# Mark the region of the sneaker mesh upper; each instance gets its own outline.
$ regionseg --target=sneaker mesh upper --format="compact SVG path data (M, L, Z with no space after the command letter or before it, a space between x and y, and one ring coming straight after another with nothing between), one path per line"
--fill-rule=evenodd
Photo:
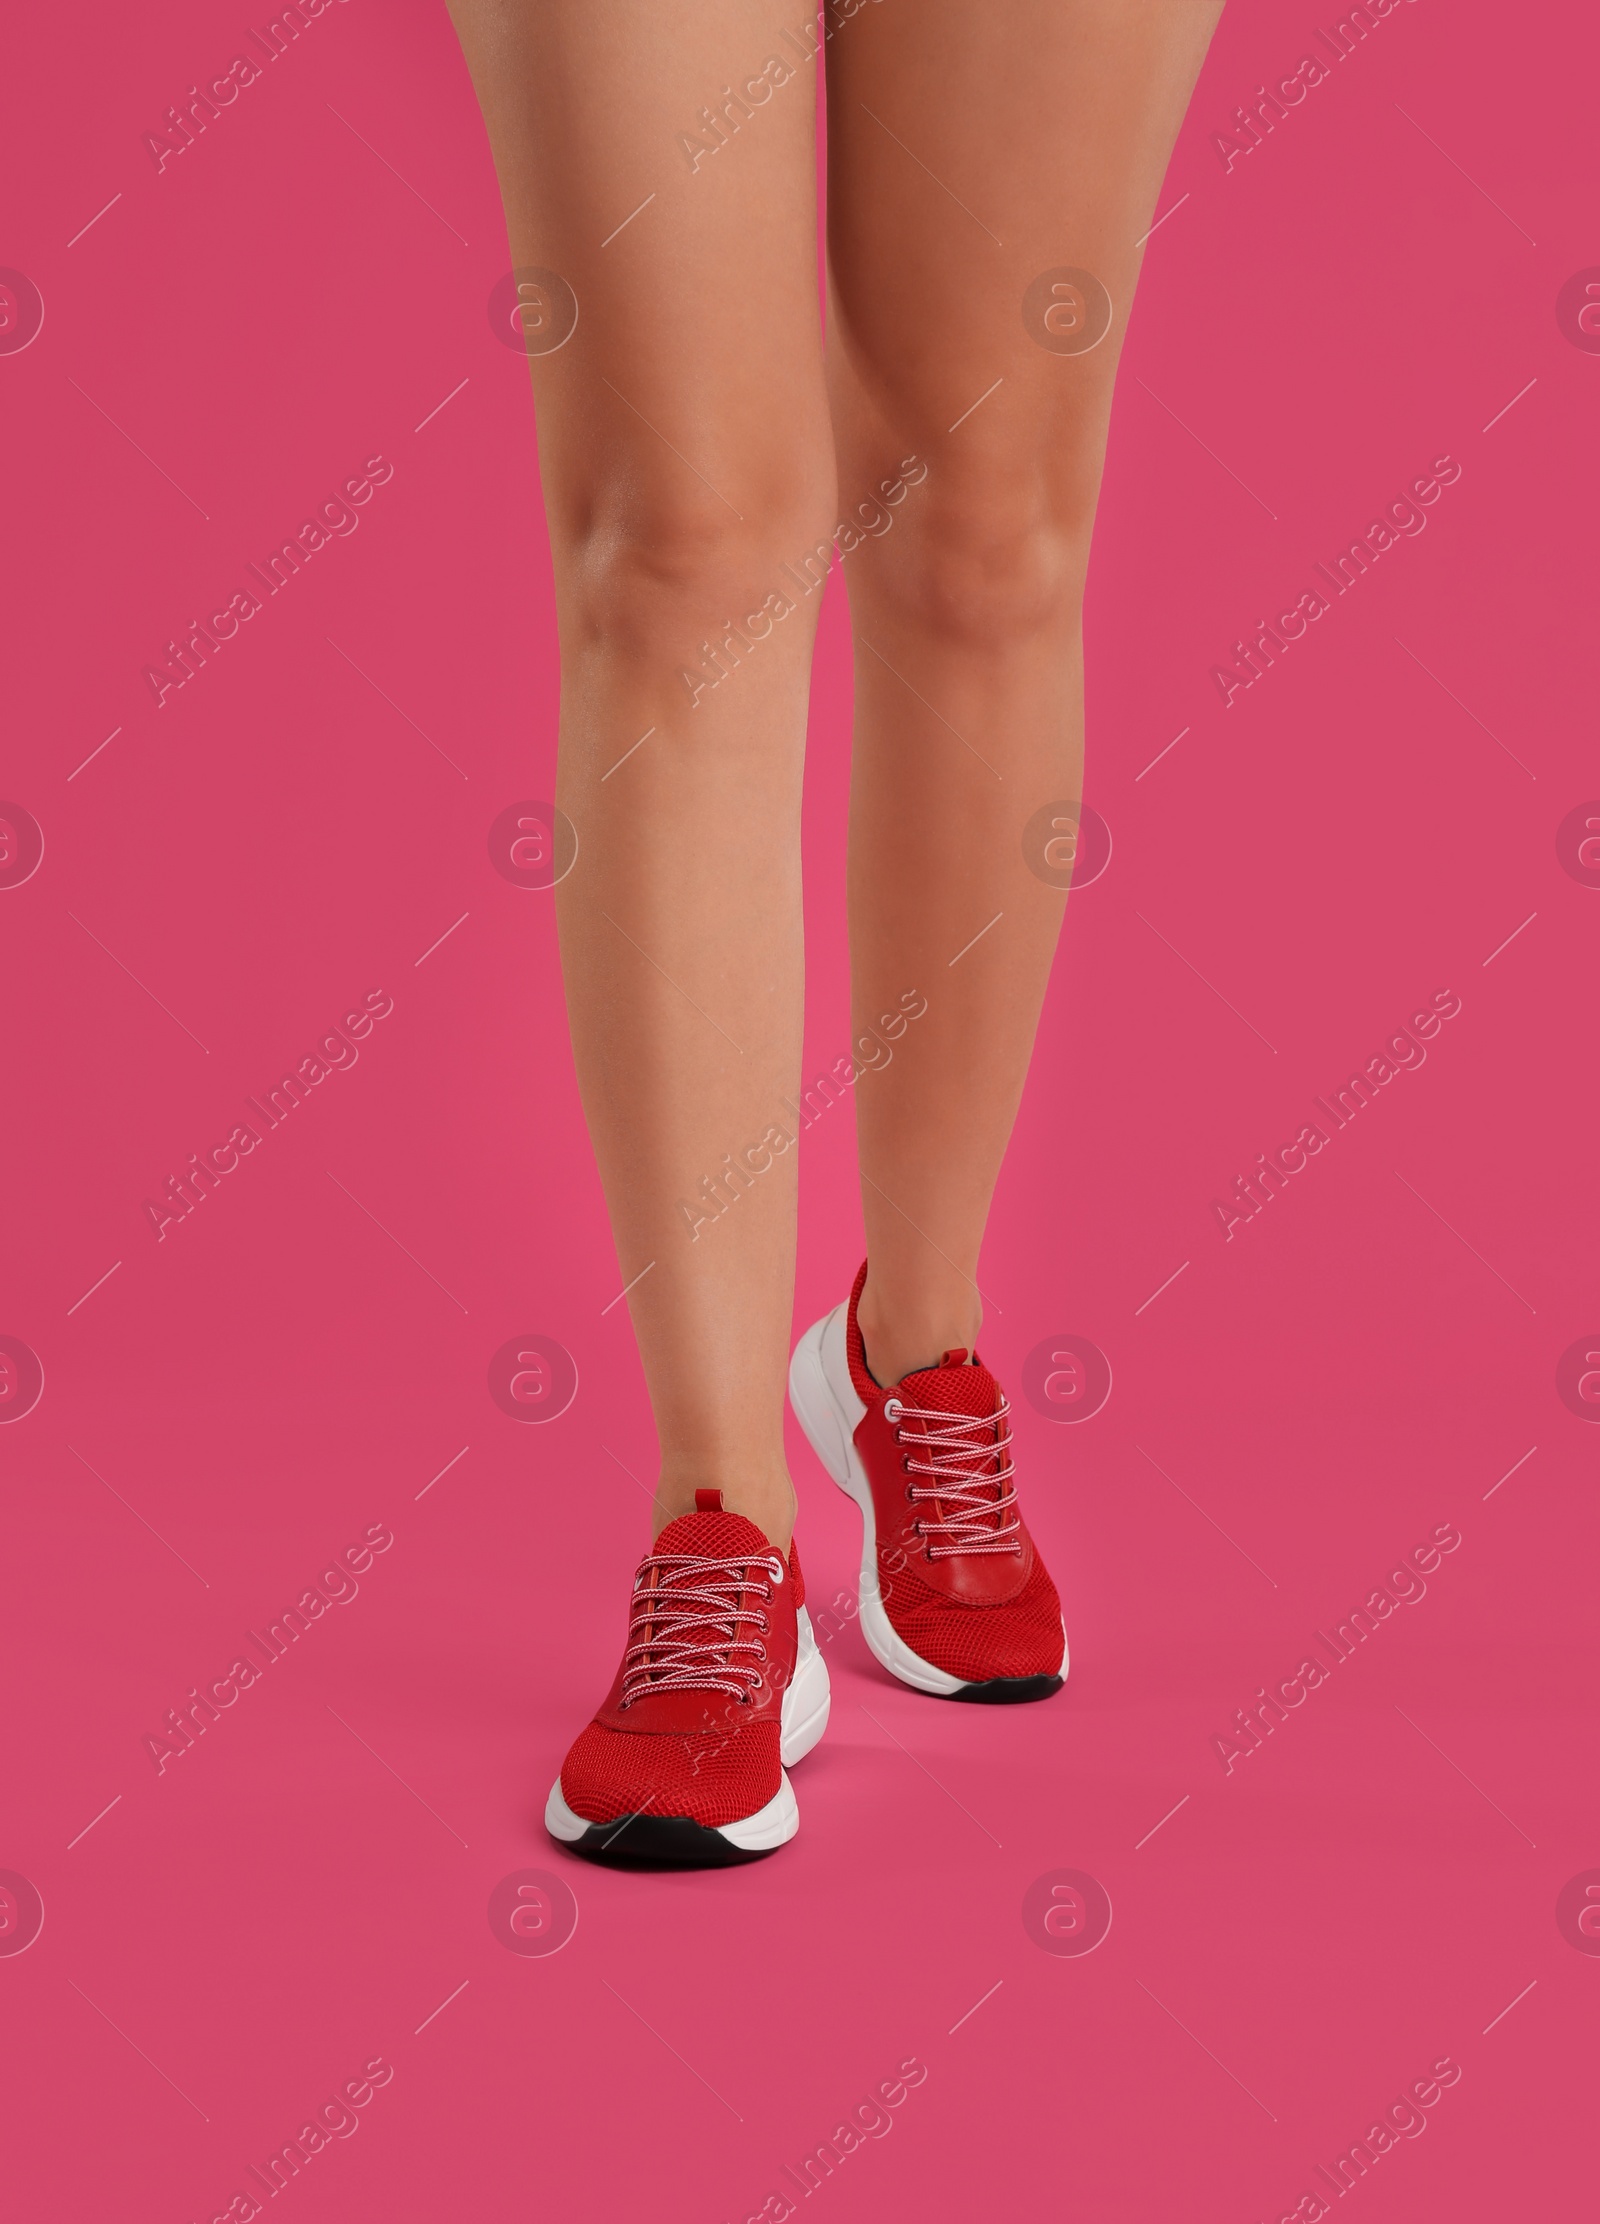
M1059 1674L1064 1652L1060 1600L1036 1547L1033 1568L1021 1592L1011 1600L980 1605L954 1601L927 1581L914 1558L880 1557L879 1588L892 1628L922 1660L965 1682ZM988 1368L976 1363L919 1370L894 1387L895 1394L912 1406L975 1416L994 1412L1000 1392ZM875 1405L889 1393L869 1373L856 1312L868 1273L864 1262L854 1282L847 1315L846 1350L853 1383L864 1404Z
M775 1798L781 1783L780 1724L772 1714L751 1722L748 1711L725 1694L708 1690L690 1702L693 1718L705 1727L670 1729L648 1726L649 1697L636 1704L637 1727L621 1727L595 1720L577 1737L562 1766L561 1789L569 1809L586 1821L602 1824L636 1813L688 1818L710 1829L749 1817ZM651 1552L768 1559L774 1551L755 1524L734 1512L716 1511L680 1516L662 1531ZM797 1552L791 1547L787 1564L797 1603L804 1596Z

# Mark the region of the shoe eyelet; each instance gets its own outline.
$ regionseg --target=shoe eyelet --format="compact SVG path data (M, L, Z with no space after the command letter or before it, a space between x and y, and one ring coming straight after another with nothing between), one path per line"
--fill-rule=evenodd
M892 1424L898 1424L903 1415L904 1408L901 1402L893 1396L885 1400L883 1410L885 1418Z
M781 1588L785 1575L784 1563L781 1556L774 1554L773 1559L767 1564L771 1572L774 1589Z

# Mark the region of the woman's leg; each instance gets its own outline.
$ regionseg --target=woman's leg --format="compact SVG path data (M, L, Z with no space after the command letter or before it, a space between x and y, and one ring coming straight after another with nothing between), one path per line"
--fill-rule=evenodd
M709 1486L784 1546L794 1517L780 1425L792 1303L796 1176L782 1099L797 1094L801 1032L800 788L815 604L785 593L782 566L829 536L835 521L832 449L822 376L815 243L814 75L770 0L708 0L665 13L649 0L453 0L453 11L484 110L506 204L513 264L558 272L579 306L572 337L532 363L563 657L558 801L579 832L578 862L558 891L561 948L577 1067L661 1441L657 1529ZM526 296L536 333L559 335L565 295L548 284Z
M856 639L856 724L849 887L857 1029L916 989L928 1005L857 1105L870 1270L859 1313L872 1373L885 1385L978 1338L978 1250L1033 1044L1065 899L1024 861L1024 832L1040 807L1082 798L1082 594L1117 358L1157 192L1222 0L1012 0L999 12L960 0L875 0L835 25L828 48L830 307L828 365L843 513L848 515L914 456L928 469L844 559ZM1049 273L1089 272L1110 295L1110 330L1086 352L1071 352L1093 333L1094 291Z

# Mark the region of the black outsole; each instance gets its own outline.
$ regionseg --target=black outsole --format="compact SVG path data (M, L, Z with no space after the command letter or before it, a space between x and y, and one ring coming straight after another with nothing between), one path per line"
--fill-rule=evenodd
M569 1850L584 1857L612 1865L657 1868L702 1868L738 1865L765 1858L778 1848L746 1849L735 1846L719 1832L686 1817L636 1813L608 1823L591 1825L580 1840L570 1842Z
M1042 1700L1063 1687L1063 1676L1042 1674L1028 1677L1000 1678L967 1684L955 1692L945 1695L955 1701L986 1704L1006 1704L1025 1703Z

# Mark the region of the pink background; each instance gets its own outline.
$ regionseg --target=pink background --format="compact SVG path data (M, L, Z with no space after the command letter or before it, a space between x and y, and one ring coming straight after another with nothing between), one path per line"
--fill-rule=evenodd
M1463 2075L1352 2197L1368 2220L1535 2214L1578 2187L1600 1966L1557 1928L1557 1892L1600 1861L1592 1703L1596 1432L1556 1394L1560 1355L1596 1330L1592 1018L1600 898L1557 857L1559 822L1598 793L1592 682L1595 361L1556 320L1560 287L1600 257L1589 13L1406 4L1229 173L1210 143L1238 102L1314 49L1315 7L1234 0L1174 159L1126 352L1090 595L1090 798L1114 834L1110 868L1076 896L985 1258L988 1357L1016 1393L1029 1516L1062 1582L1077 1665L1059 1701L1010 1711L939 1707L887 1681L851 1626L830 1640L834 1725L797 1777L803 1833L776 1861L732 1873L618 1877L567 1860L538 1824L550 1777L612 1671L654 1446L568 1059L549 896L509 885L486 849L496 813L552 789L557 667L526 373L484 314L508 260L487 146L443 9L339 5L160 175L141 134L242 47L248 18L177 0L160 11L23 12L9 29L4 262L40 288L44 329L0 368L9 425L7 747L0 792L44 827L41 869L0 895L9 1096L1 1327L43 1361L42 1399L0 1434L4 1623L1 1863L43 1894L43 1933L0 1965L8 2155L26 2218L211 2219L335 2088L382 2055L395 2075L282 2199L307 2221L538 2213L740 2224L868 2091L914 2055L928 2076L815 2199L835 2216L1277 2219L1402 2089L1449 2055ZM841 908L849 647L837 587L823 623L808 768L809 1076L848 1042ZM1437 990L1461 1013L1265 1213L1224 1242L1210 1204ZM141 669L371 456L394 477L213 663L156 709ZM1409 538L1228 709L1209 669L1442 455L1462 471ZM395 1004L344 1070L159 1242L141 1207L370 990ZM1230 1775L1211 1741L1441 1522L1462 1535L1427 1586ZM159 1775L142 1741L372 1523L395 1542L264 1679ZM843 1295L860 1250L847 1109L806 1150L798 1327ZM1092 1421L1056 1427L1019 1396L1024 1358L1064 1334L1101 1347L1115 1386ZM534 1332L573 1354L578 1395L548 1426L519 1426L487 1394L490 1355ZM1021 1919L1029 1885L1055 1869L1088 1871L1111 1896L1112 1930L1086 1958L1042 1952ZM559 1953L514 1955L489 1929L490 1892L529 1866L567 1880L580 1921ZM794 1437L814 1603L852 1582L856 1520Z

